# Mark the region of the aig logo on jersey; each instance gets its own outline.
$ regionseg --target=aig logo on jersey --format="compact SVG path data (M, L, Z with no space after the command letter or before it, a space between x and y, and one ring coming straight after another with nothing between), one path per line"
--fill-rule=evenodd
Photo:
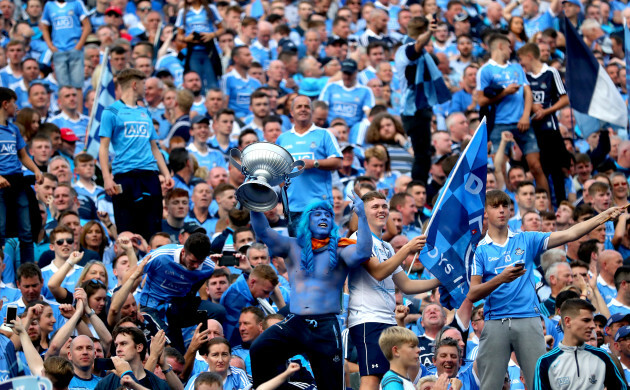
M140 137L147 138L149 137L149 131L147 122L130 121L128 122L124 122L124 133L125 137L130 138Z
M0 141L0 155L14 155L17 153L16 146L16 142L14 141Z
M58 17L53 20L54 26L57 29L68 29L73 28L73 20L71 17L67 16L62 16Z

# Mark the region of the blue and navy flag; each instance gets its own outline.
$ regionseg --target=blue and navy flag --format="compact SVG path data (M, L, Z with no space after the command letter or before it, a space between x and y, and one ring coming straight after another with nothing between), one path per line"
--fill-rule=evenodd
M95 97L95 103L92 109L89 131L86 137L86 151L93 156L98 159L98 154L100 146L100 140L99 133L101 117L104 110L116 101L115 94L115 84L109 60L109 56L107 54L103 57L104 61L101 72L99 85L97 87L97 93Z
M578 34L572 23L565 18L564 20L566 41L566 85L571 107L578 112L598 119L603 122L627 128L628 114L626 106L619 91L610 78L605 69L601 66L583 40ZM589 136L583 132L584 139ZM577 123L581 128L586 127ZM599 130L598 125L595 130Z
M488 153L487 152L487 131L485 117L467 147L460 156L456 165L451 172L434 208L426 231L427 243L419 256L421 262L441 283L448 293L442 295L443 306L459 307L468 293L469 285L468 267L472 262L476 246L481 237L485 202Z
M444 80L443 75L438 68L430 54L424 53L418 61L417 64L415 84L423 84L423 90L428 103L431 106L435 106L449 101L452 97L451 93Z

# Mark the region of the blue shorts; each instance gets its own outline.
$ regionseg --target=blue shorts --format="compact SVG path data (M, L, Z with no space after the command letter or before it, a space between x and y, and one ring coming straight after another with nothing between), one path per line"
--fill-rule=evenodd
M531 127L525 132L520 132L517 127L516 123L512 124L495 124L490 135L490 140L492 143L492 154L496 154L499 145L501 140L501 133L504 131L509 131L514 135L514 139L524 155L540 152L535 134Z
M357 362L359 366L361 376L368 376L372 375L382 377L389 369L389 363L382 352L378 343L379 338L382 332L395 325L379 323L362 323L349 328L349 334L357 350Z

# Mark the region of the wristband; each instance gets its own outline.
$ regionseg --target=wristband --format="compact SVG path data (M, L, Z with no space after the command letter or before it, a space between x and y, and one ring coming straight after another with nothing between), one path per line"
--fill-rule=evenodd
M110 223L105 226L108 228L108 229L112 227L113 225L113 224L111 221Z
M91 318L91 316L95 315L95 313L94 309L91 309L91 311L87 313L87 317L90 318Z
M169 368L165 370L162 370L160 371L164 374L166 374L173 371L173 367L169 364L169 366L168 364Z
M120 375L121 378L125 376L126 375L132 375L133 377L133 373L132 370L128 370L124 372Z

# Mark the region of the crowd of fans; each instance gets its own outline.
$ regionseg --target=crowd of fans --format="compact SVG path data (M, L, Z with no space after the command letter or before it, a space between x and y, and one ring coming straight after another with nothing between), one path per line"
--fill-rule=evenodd
M331 202L339 237L356 237L362 223L350 206L354 195L362 198L374 241L373 259L363 265L366 275L351 272L336 315L342 333L345 386L356 389L452 389L625 388L630 377L630 251L629 225L630 142L626 129L604 123L594 131L578 127L563 81L566 64L564 23L572 23L626 101L628 97L622 23L630 13L625 1L535 0L339 0L291 1L123 0L0 0L0 319L0 382L23 375L48 376L56 389L226 389L323 388L321 374L304 353L289 359L280 374L264 382L252 378L251 345L269 328L290 318L297 280L282 249L265 245L252 226L249 210L240 206L235 192L247 179L229 160L232 151L263 141L278 144L306 165L287 189L288 211L281 203L263 214L270 228L283 237L296 237L297 224L313 200ZM415 256L424 245L423 233L442 186L484 117L487 122L489 146L485 235L476 252L469 296L459 308L442 306L438 282ZM101 76L110 66L116 83L115 102L97 114ZM529 346L544 339L542 351Z

